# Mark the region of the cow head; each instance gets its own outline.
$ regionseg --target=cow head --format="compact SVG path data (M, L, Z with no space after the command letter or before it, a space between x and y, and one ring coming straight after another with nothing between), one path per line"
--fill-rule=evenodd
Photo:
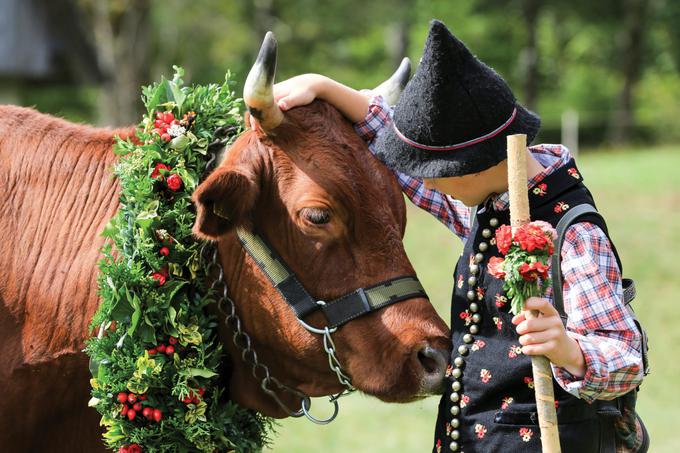
M332 300L358 288L415 273L405 253L402 240L406 224L404 199L392 173L374 158L348 122L332 106L320 101L283 113L274 105L272 91L276 51L274 38L268 35L248 80L244 97L251 113L258 117L264 131L246 131L230 148L221 164L196 190L197 219L194 230L199 237L215 240L227 283L245 331L250 335L259 360L282 382L311 396L329 395L343 390L334 372L330 370L321 337L305 330L271 283L242 248L235 234L236 227L255 228L279 253L311 295L321 300ZM357 389L386 401L404 402L442 391L450 345L448 328L426 298L408 299L350 321L333 334L339 360ZM220 336L233 361L233 373L229 384L231 400L275 418L288 415L263 391L233 344L229 330L222 322ZM326 319L318 311L305 318L306 323L323 328ZM291 408L300 408L300 400L284 393L278 396Z

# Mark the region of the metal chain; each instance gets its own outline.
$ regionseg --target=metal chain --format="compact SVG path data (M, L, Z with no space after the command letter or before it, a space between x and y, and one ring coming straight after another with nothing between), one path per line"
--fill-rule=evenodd
M272 388L272 385L282 391L288 392L298 397L303 401L310 398L305 394L298 390L283 384L271 374L267 366L260 362L256 352L252 346L252 342L248 334L243 331L241 321L236 312L235 302L228 295L228 287L224 279L224 272L219 260L217 247L211 247L211 243L206 243L201 250L201 258L206 260L206 251L211 254L205 268L208 276L217 274L210 288L218 294L217 305L218 309L225 317L225 323L233 332L233 343L240 350L243 361L250 366L253 377L260 382L262 390L274 399L277 403L289 416L299 417L305 414L302 409L296 411L292 410L283 402ZM214 250L210 253L210 247Z

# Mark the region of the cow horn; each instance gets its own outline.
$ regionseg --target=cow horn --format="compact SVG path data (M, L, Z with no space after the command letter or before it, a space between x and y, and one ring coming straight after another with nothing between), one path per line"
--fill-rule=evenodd
M398 68L392 76L374 89L374 92L381 95L388 103L390 105L396 104L402 91L406 85L409 79L411 71L411 63L409 58L405 57Z
M273 34L270 30L265 36L257 58L247 77L244 87L244 101L247 106L249 111L259 122L264 132L273 130L280 124L283 119L283 114L274 100L273 93L273 83L276 71L277 49L277 42Z

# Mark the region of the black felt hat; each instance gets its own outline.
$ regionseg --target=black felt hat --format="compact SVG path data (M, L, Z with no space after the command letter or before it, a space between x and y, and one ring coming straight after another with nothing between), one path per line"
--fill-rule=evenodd
M531 142L540 128L540 118L519 104L505 81L494 71L474 56L459 39L453 36L443 23L433 19L426 43L423 56L415 74L406 87L395 108L393 125L384 130L376 142L376 155L392 168L412 176L430 178L460 176L483 171L506 159L506 135L522 133L527 135L527 143Z

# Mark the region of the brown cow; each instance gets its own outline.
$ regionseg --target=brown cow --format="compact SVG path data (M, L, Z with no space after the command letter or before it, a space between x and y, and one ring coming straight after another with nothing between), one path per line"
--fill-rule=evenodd
M414 275L401 241L405 226L405 205L393 176L371 156L364 145L337 111L325 103L319 102L287 113L282 123L267 135L250 131L243 134L228 152L224 161L194 193L199 213L195 229L200 236L216 239L220 258L238 312L260 358L280 381L315 397L343 390L331 369L319 337L303 329L288 306L243 250L232 231L235 225L256 225L312 294L327 301L355 289L402 275ZM113 131L77 125L24 108L0 106L0 250L0 451L102 451L97 412L87 407L89 396L88 358L82 353L90 319L97 308L96 271L103 239L99 233L118 207L118 185L109 170L116 159L111 148L116 134L129 135L133 129ZM359 318L341 327L334 335L340 361L358 389L387 401L409 401L441 390L449 340L447 328L426 299L409 299ZM242 405L279 418L287 415L259 386L239 359L234 359L229 396ZM220 333L231 358L239 357L225 326ZM229 221L212 213L215 203L228 210ZM300 401L282 393L281 397L291 408L300 408ZM324 325L320 313L306 319L311 325ZM319 211L327 222L320 226L310 221Z

